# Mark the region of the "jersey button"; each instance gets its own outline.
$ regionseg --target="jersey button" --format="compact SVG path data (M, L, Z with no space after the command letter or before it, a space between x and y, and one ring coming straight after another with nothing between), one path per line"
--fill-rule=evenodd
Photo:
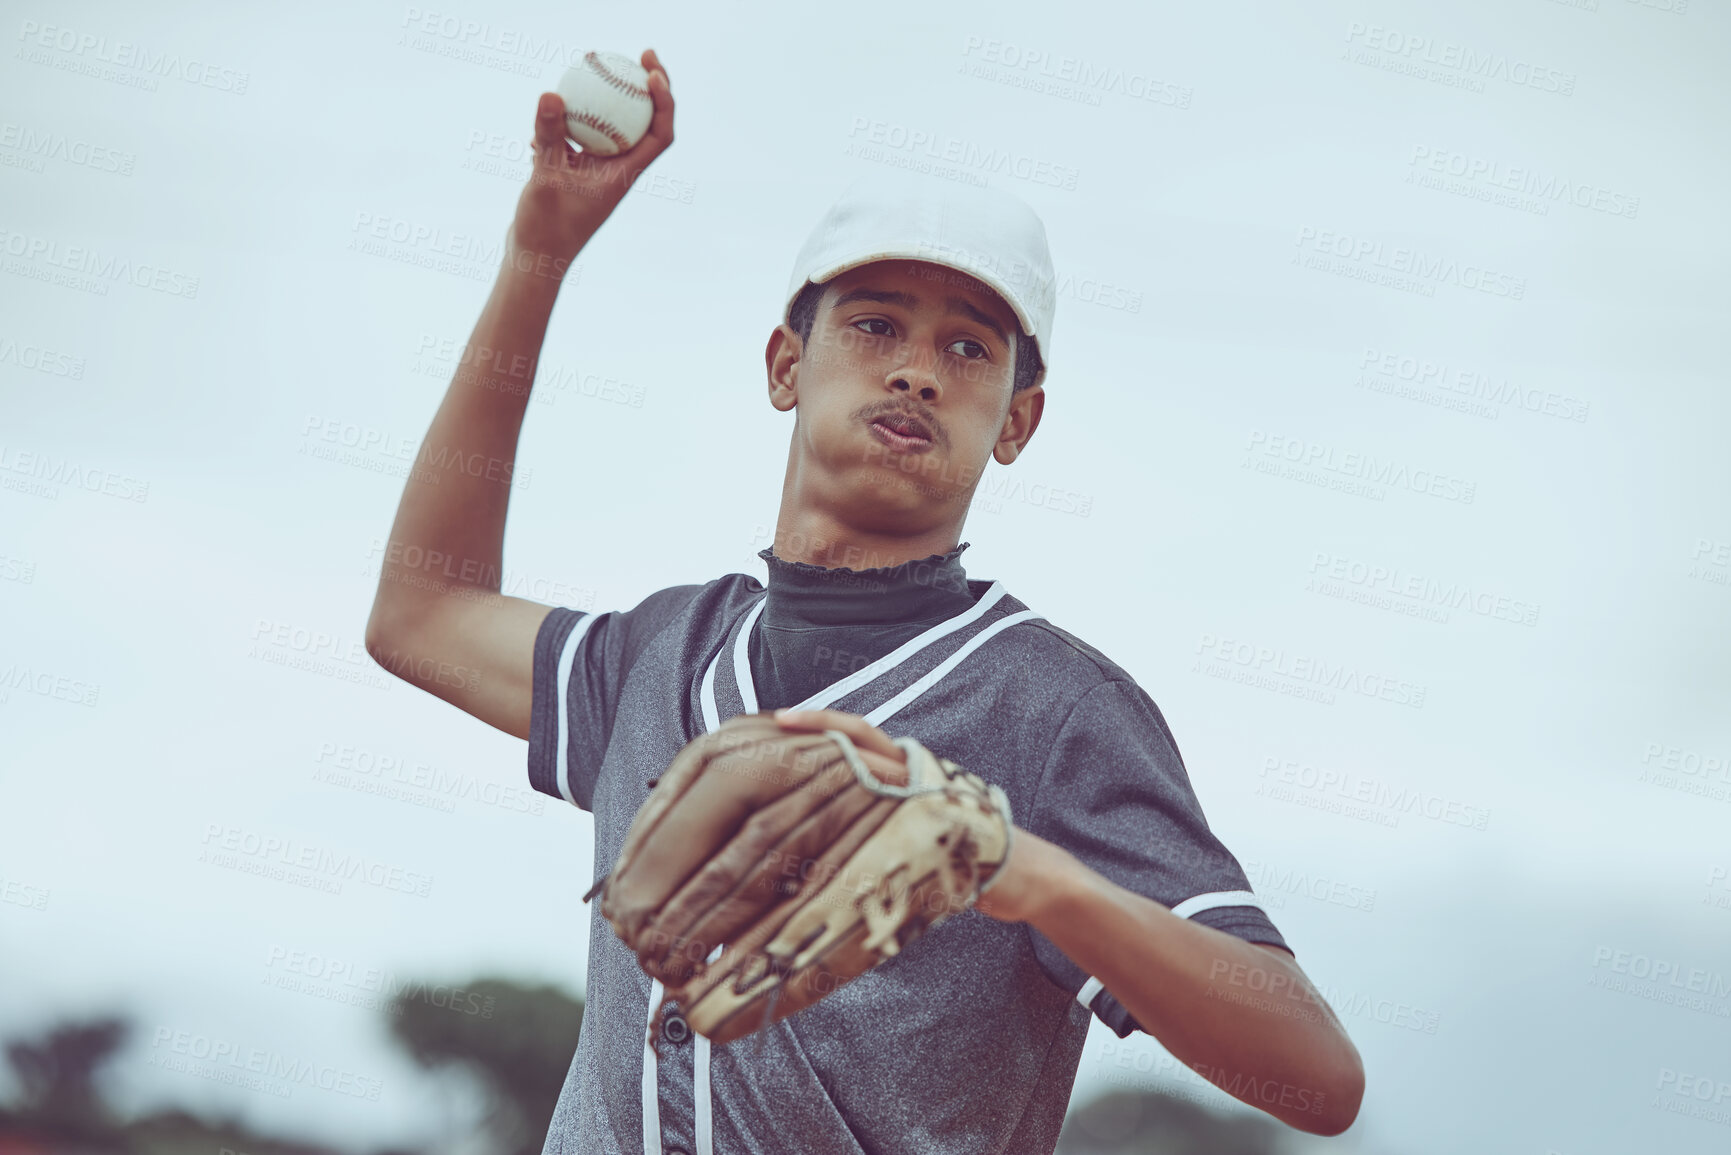
M685 1043L690 1036L691 1030L687 1021L683 1016L676 1012L671 1012L663 1019L661 1035L669 1042L676 1045Z

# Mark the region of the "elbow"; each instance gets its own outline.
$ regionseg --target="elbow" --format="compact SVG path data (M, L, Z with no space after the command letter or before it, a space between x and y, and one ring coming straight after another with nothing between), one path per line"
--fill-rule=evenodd
M375 599L366 623L363 637L365 651L382 667L390 669L390 657L401 648L401 639L404 635L404 624L401 609L386 600L381 592Z
M377 662L382 648L388 644L387 610L381 598L376 597L371 609L364 628L364 646L368 654Z

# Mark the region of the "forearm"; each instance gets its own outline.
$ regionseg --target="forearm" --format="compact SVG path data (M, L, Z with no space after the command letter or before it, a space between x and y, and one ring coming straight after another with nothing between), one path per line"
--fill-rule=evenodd
M1039 872L1047 881L1027 920L1104 987L1177 1058L1222 1089L1301 1130L1331 1135L1345 1129L1356 1116L1363 1086L1360 1058L1337 1018L1288 954L1265 948L1175 915L1166 907L1116 885L1052 843L1034 840L1041 847Z
M498 277L470 337L468 346L414 460L387 543L373 613L375 622L408 613L446 586L500 590L503 541L518 440L564 264L517 249L509 237Z

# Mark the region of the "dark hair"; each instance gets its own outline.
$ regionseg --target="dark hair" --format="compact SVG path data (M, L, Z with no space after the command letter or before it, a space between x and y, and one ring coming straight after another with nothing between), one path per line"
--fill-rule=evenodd
M1013 366L1013 392L1019 392L1033 385L1043 365L1036 340L1018 329L1015 334L1015 346ZM790 307L789 324L800 337L802 343L809 341L819 303L826 285L808 281L796 296Z

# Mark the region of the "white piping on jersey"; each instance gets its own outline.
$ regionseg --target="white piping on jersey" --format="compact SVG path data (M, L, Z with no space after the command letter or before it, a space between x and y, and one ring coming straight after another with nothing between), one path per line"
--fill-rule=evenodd
M556 756L555 783L562 797L573 805L578 805L569 783L568 747L569 743L569 719L567 715L569 699L569 682L573 670L577 647L598 616L591 613L581 618L564 642L557 663L557 697L553 712L554 743Z
M713 1155L713 1103L710 1078L711 1042L706 1036L692 1032L694 1036L694 1128L696 1135L696 1155ZM707 963L714 963L722 953L723 944L718 944L705 959Z
M1170 908L1173 914L1187 919L1202 911L1224 907L1251 907L1266 913L1260 900L1250 891L1209 892L1194 896ZM1103 983L1097 978L1089 976L1076 996L1076 1001L1092 1012L1091 1002L1104 988Z
M710 1083L710 1040L694 1031L694 1105L697 1155L712 1155L712 1101ZM646 1155L661 1155L658 1109L658 1062L654 1050L646 1045L642 1069L643 1121L643 1140ZM706 669L700 688L700 707L704 733L713 732L720 725L714 685L718 661L712 660ZM652 1027L661 985L652 979L647 1026ZM743 628L745 633L766 604L761 599L752 609ZM718 945L706 961L714 961L723 947ZM754 702L747 712L755 712Z
M712 1128L713 1107L710 1080L710 1039L694 1031L694 1128L696 1132L697 1155L713 1155ZM640 1088L643 1122L643 1139L645 1155L661 1155L658 1091L658 1060L646 1030L646 1037ZM663 988L659 980L651 979L647 1028L652 1028ZM707 957L706 962L714 962L724 948L719 944Z
M926 630L883 657L817 692L795 707L799 709L823 709L899 665L924 648L950 634L971 624L1008 594L1001 582L995 582L971 608Z
M713 660L707 667L700 688L700 707L703 719L703 733L713 732L719 724L718 713L716 705L714 685L717 665Z
M796 709L822 709L906 661L926 647L971 624L1008 595L1002 583L996 581L971 608L927 629L881 658L833 683L798 704ZM759 704L748 656L750 633L767 604L767 593L748 610L735 639L732 656L737 689L746 713L756 712ZM715 681L721 658L719 650L707 667L700 687L700 706L707 731L713 731L720 723L715 691ZM992 631L1005 623L996 623Z
M591 613L585 615L571 631L561 649L557 664L557 698L554 711L555 779L558 790L565 800L577 805L569 780L568 745L569 719L568 715L569 685L578 645L599 615ZM656 1056L646 1034L643 1069L640 1092L643 1123L642 1131L644 1155L661 1155L660 1131ZM651 1017L660 999L663 984L652 978L649 999ZM707 1082L707 1047L702 1052L704 1078ZM700 1153L709 1154L700 1140Z
M751 631L767 605L767 593L747 614L740 628L733 655L736 682L743 706L742 713L750 714L758 712L758 701L749 662L749 639Z
M641 1090L643 1128L642 1133L644 1155L662 1155L658 1099L657 1064L656 1056L646 1032ZM663 990L662 983L652 978L649 1000L651 1022Z
M705 1036L692 1032L695 1037L694 1070L694 1128L696 1136L696 1155L713 1155L713 1102L710 1081L710 1040Z
M970 609L933 626L888 654L817 693L797 706L801 709L822 709L905 661L929 645L975 621L1008 594L1001 582L993 584ZM1040 617L1031 610L1010 615L987 628L885 705L892 709L875 711L865 717L874 724L903 708L951 670L988 639L1012 624ZM710 1074L710 1041L694 1031L694 1129L696 1133L696 1155L713 1155L713 1107ZM732 656L737 689L745 714L758 712L758 700L749 660L749 634L767 605L767 594L748 610L740 625ZM646 1043L642 1077L644 1155L657 1155L661 1149L658 1107L658 1063L654 1052ZM705 732L712 732L721 724L714 683L722 654L719 650L706 669L700 685L700 709ZM649 1006L651 1024L662 984L652 979ZM714 961L723 948L718 944L707 961Z
M1024 621L1038 619L1042 616L1031 610L1025 610L1007 616L980 631L953 654L891 699L865 715L866 720L874 725L879 725L909 704L949 672L970 654L1002 630Z
M1252 907L1266 914L1266 908L1252 891L1205 892L1183 901L1170 909L1179 917L1188 918L1203 911L1223 907Z

